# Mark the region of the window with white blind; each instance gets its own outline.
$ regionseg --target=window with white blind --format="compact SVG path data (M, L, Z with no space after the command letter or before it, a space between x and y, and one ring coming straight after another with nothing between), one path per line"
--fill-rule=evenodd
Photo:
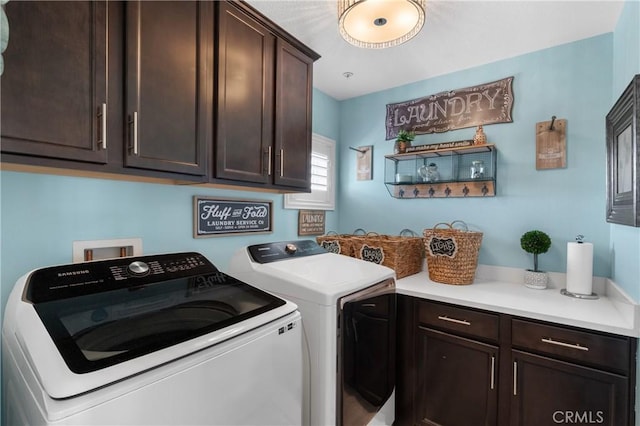
M335 141L313 133L312 140L311 171L311 193L305 193L285 194L284 199L284 208L289 209L307 209L330 210L335 209Z

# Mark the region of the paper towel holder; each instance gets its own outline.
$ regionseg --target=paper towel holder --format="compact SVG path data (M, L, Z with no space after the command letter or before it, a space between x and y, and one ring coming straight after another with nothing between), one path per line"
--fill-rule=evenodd
M560 293L563 295L579 299L595 300L600 298L599 297L596 293L592 293L589 295L574 293L570 292L565 289L561 289Z
M566 289L566 288L561 290L561 294L567 296L580 299L594 300L599 298L598 294L592 293L588 295L570 292ZM580 234L578 235L577 235L575 239L578 244L583 244L584 242L584 236Z

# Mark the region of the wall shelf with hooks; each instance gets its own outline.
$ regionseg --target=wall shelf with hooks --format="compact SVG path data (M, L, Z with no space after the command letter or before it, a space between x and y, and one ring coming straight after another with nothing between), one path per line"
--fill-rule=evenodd
M385 184L391 196L397 198L445 198L468 197L491 197L496 195L496 163L497 151L494 144L485 144L466 147L419 151L385 156Z

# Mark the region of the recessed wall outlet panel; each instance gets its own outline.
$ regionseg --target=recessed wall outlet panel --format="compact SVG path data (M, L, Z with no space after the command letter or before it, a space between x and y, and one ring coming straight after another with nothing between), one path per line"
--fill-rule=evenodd
M76 241L73 242L73 263L78 263L86 261L110 259L122 257L139 256L143 254L141 238L127 238L123 239L98 240Z

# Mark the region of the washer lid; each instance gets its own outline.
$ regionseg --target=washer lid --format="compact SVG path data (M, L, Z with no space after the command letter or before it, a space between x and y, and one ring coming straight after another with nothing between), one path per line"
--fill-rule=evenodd
M25 289L24 302L31 303L70 371L79 374L88 373L118 364L224 329L285 305L285 301L219 271L203 256L196 253L185 253L70 265L41 269L32 273ZM128 271L132 264L135 270Z

